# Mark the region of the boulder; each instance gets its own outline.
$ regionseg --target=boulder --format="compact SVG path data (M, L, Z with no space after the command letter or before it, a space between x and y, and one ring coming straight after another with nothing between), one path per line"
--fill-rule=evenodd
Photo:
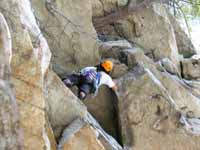
M183 80L185 84L184 84L187 89L191 91L193 95L197 96L195 97L200 97L200 81L190 80L183 79Z
M125 49L122 53L121 61L123 61L126 65L127 63L128 68L131 69L136 66L140 63L143 64L142 60L143 62L144 60L146 64L147 63L149 59L150 58L147 58L144 54L144 53L141 48L137 47L135 47L131 49Z
M87 113L83 118L78 118L71 122L72 123L68 125L63 132L61 139L59 141L58 150L74 150L72 149L76 150L80 149L87 150L94 150L92 149L99 150L122 150L122 147L117 143L113 137L109 136L101 127L95 119L89 114L91 113Z
M165 89L165 93L171 97L175 102L177 106L176 107L181 110L184 114L190 114L192 111L193 116L198 117L199 117L200 113L199 110L200 104L198 98L192 94L188 88L186 88L184 83L180 76L173 75L166 71L162 72L158 71L156 64L150 59L146 56L140 51L138 51L139 54L136 53L135 56L136 56L134 62L137 62L135 67L142 66L142 68L146 69L151 71L154 76L155 76ZM163 70L166 70L164 69L166 68L162 67Z
M127 40L116 40L118 41L114 41L102 42L100 44L100 53L102 58L110 58L115 59L112 61L116 63L115 64L117 67L119 63L121 65L119 66L123 66L125 64L130 69L131 69L136 65L137 65L139 61L144 55L143 49L138 46L135 43L134 45L130 44ZM119 62L123 63L121 64L115 60L121 61ZM124 67L124 70L126 70L127 67ZM121 75L123 75L122 73Z
M73 138L68 141L63 147L63 150L76 150L80 149L85 150L105 150L105 149L101 143L97 140L95 136L95 132L91 127L87 126L85 127L83 127L80 131L75 134Z
M69 127L64 130L63 135L59 143L59 145L58 150L80 150L78 149L85 150L105 150L104 146L101 143L98 139L97 136L98 138L97 132L88 124L86 124L80 120L74 120Z
M106 58L120 59L121 55L121 53L124 49L128 49L132 48L132 46L128 41L124 40L115 40L117 41L112 41L100 42L100 45L99 52L101 56L101 57Z
M157 149L161 150L176 149L182 150L191 149L198 149L200 148L198 144L200 140L199 136L191 135L186 129L186 124L180 122L180 118L181 119L185 109L192 103L192 97L188 98L188 102L185 106L185 108L181 108L180 102L184 103L183 97L180 101L171 93L172 90L176 91L177 96L179 92L184 93L184 91L180 89L173 89L165 84L162 84L166 81L159 79L149 70L142 67L135 67L133 71L118 80L118 85L119 89L118 96L118 105L122 135L122 139L124 147L130 147L130 149L144 150L145 149L152 150ZM192 105L191 110L195 110L196 105ZM171 85L176 85L177 83L172 82ZM170 91L166 91L170 89Z
M200 79L200 59L188 58L189 59L184 59L181 61L182 71L182 75L185 79L194 80Z
M52 54L52 66L54 71L58 74L65 74L70 73L74 70L79 69L84 66L96 64L99 58L98 53L98 49L96 32L93 27L92 22L92 14L91 3L86 0L80 0L76 1L70 0L67 1L63 0L54 1L50 0L46 1L47 0L32 0L32 6L34 10L35 15L40 24L40 27L42 32L46 38L51 48Z
M117 60L113 60L114 65L113 69L111 73L111 77L114 79L118 78L124 75L128 72L128 68L127 65L126 65L123 63L121 63Z
M37 24L34 16L31 9L29 0L17 0L19 1L11 0L0 0L0 9L8 20L8 25L11 32L12 48L13 52L12 53L11 63L12 75L11 80L16 98L19 110L20 117L19 124L23 131L24 141L24 149L30 150L35 149L43 149L44 147L48 147L49 144L47 134L45 130L46 121L45 114L45 101L43 93L43 85L44 75L46 71L49 66L51 54L46 41L41 32ZM12 9L12 13L10 13L10 9ZM37 41L34 40L37 39Z
M132 46L125 46L128 44L122 45L121 44L117 45L111 44L108 46L106 42L104 43L102 43L102 52L101 54L102 58L113 58L115 63L116 62L117 62L116 60L120 61L120 63L124 64L129 68L127 69L131 69L140 63L141 64L152 62L149 58L144 55L144 50L136 45Z
M157 65L157 69L163 72L166 71L170 73L170 74L174 74L180 77L181 76L179 70L176 66L171 60L167 58L164 58L162 59L156 63Z
M175 33L176 40L179 54L181 54L186 58L188 58L197 53L191 40L184 30L181 28L180 24L176 19L175 17L170 14L169 13L169 18L172 25L174 29Z
M102 16L110 12L115 11L118 7L122 7L126 5L128 2L128 0L95 0L91 1L92 3L92 15L95 16Z

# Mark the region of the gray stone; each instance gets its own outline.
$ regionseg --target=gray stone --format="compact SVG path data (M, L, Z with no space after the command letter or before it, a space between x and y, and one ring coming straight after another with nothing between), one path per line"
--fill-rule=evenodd
M165 58L161 59L158 63L157 61L157 67L159 70L164 72L165 71L170 72L168 73L174 74L180 77L181 75L179 71L179 70L175 64L173 64L173 62L167 58Z
M2 13L0 13L0 108L1 112L0 117L0 149L7 149L18 150L23 149L23 137L21 128L19 126L19 113L17 104L16 99L15 99L13 90L11 89L10 78L10 62L12 54L12 50L11 39L10 31L6 21Z
M181 61L182 69L182 74L184 78L192 80L196 80L198 79L199 81L200 77L200 59L196 59L190 58L192 59L188 58L190 59L184 59Z
M146 149L150 150L161 149L159 150L177 149L181 150L192 149L200 149L198 144L200 140L199 136L195 136L188 134L187 130L187 125L180 123L179 120L186 109L190 108L191 111L198 111L199 105L198 108L192 98L194 96L188 97L180 97L183 93L187 92L180 88L177 88L178 83L175 82L167 77L168 81L166 79L157 78L156 74L152 73L150 70L140 67L136 67L133 71L121 78L118 82L118 103L121 126L122 136L122 140L125 147L128 147L133 149L142 150ZM182 106L186 101L183 99L188 99L184 109ZM193 107L190 107L193 100L194 104ZM198 104L199 99L196 102ZM197 116L200 116L199 112ZM174 96L173 90L175 94ZM180 95L178 94L180 91Z
M63 0L54 1L48 0L50 1L42 0L32 0L32 6L34 10L35 15L40 24L40 27L42 32L46 38L51 48L52 54L52 62L53 70L58 74L70 73L71 71L79 69L84 66L96 64L99 58L98 53L97 36L92 24L92 13L91 4L86 0L80 0L76 1L70 0L67 1Z
M185 32L181 27L179 22L177 21L175 17L170 14L169 15L170 22L171 22L174 29L175 33L176 40L179 53L183 55L186 58L188 58L197 53L193 45L191 40Z
M119 21L115 24L115 28L120 35L133 42L143 47L144 52L152 57L152 59L157 60L166 57L170 58L173 62L173 63L178 64L179 60L178 52L175 35L173 27L169 19L167 12L165 8L162 4L156 3L155 3L150 7L146 8L129 16L126 20Z
M92 12L93 16L102 16L107 13L115 10L119 7L121 7L125 6L128 2L128 0L94 0L90 1L92 2Z
M118 62L120 61L114 60L113 59L114 64L113 71L111 73L111 77L114 79L118 78L124 75L128 72L128 68L125 64Z
M118 131L117 111L117 101L115 96L111 89L105 86L102 86L99 90L97 95L95 97L91 98L88 97L88 99L84 101L84 103L87 107L89 112L97 119L100 124L108 134L109 134L116 138L115 139L119 138Z
M72 121L78 117L83 117L86 113L87 112L86 108L73 93L69 90L55 73L51 70L49 70L45 79L45 96L47 104L47 113L54 132L56 138L59 138L62 133L63 129L72 122Z
M110 150L122 150L122 147L110 136L105 132L92 116L88 113L87 114L84 118L78 118L73 121L72 121L70 125L66 127L59 142L58 149L59 150L75 150L79 149L88 150L94 150L92 149L99 150L105 150L103 149ZM104 140L104 142L101 141Z

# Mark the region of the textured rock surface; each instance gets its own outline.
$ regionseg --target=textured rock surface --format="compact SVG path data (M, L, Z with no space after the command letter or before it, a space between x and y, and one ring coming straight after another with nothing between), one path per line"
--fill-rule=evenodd
M92 25L92 16L91 3L86 0L79 0L75 1L71 0L66 1L64 0L52 1L48 1L48 3L44 0L33 0L32 3L37 18L40 23L40 27L42 31L47 39L52 51L52 55L53 70L57 72L58 74L69 73L73 70L87 65L91 65L97 63L98 58L97 43L96 31L94 29Z
M0 12L0 108L1 112L0 119L0 149L6 149L19 150L23 148L23 139L21 130L19 127L19 115L18 108L16 102L16 100L13 93L9 79L10 79L10 62L12 51L10 32L6 21L3 15Z
M199 80L199 59L183 59L181 68L183 73L180 75L176 65L180 62L176 42L180 53L185 57L189 57L195 53L190 41L180 29L178 25L171 21L163 5L155 4L151 7L137 12L125 19L105 28L103 34L112 33L111 38L107 35L100 35L98 40L92 24L92 16L104 15L126 5L129 0L64 0L0 0L0 10L7 20L11 35L0 14L0 136L0 149L20 149L24 146L25 150L59 149L64 150L89 150L121 150L122 148L112 137L107 134L93 117L88 112L85 106L78 99L61 81L54 71L61 75L84 66L96 64L100 54L102 58L113 58L115 65L112 77L121 78L117 80L119 91L117 92L118 102L115 94L103 86L96 97L85 101L89 111L94 115L106 131L114 136L119 142L124 144L124 149L151 150L157 149L162 150L174 149L187 150L199 150L200 137L192 134L200 135L200 103ZM53 71L49 67L51 55L48 45L43 35L47 38L53 54L52 65ZM145 55L157 60L163 59L156 64ZM9 79L11 61L12 76L11 81ZM98 52L97 40L101 46ZM181 75L192 81L182 79ZM13 93L9 82L11 82L14 91ZM11 59L11 49L14 51ZM23 130L24 136L20 130L20 126Z
M101 143L96 139L95 135L95 131L90 127L86 126L87 127L83 127L80 131L75 134L73 138L68 141L64 146L63 150L80 150L78 149L85 150L105 150L105 149Z
M175 36L173 27L171 24L164 6L160 4L155 3L153 6L146 9L144 9L131 15L126 19L122 21L118 21L115 25L115 28L117 32L118 33L123 37L139 45L144 48L145 53L149 55L154 59L157 60L161 58L166 57L170 58L176 65L179 59Z
M119 78L120 77L124 75L128 72L128 68L127 65L123 64L125 63L119 63L121 62L117 60L113 60L114 66L112 71L111 74L110 74L113 79Z
M112 58L116 60L118 60L122 63L127 65L129 69L131 69L139 63L145 60L144 55L143 49L137 46L136 43L133 47L128 41L124 40L118 40L116 41L101 42L100 45L100 53L102 58Z
M46 148L48 149L49 148L51 150L56 150L57 148L57 143L55 138L54 133L51 126L50 121L49 123L48 119L46 119L45 129L46 135L46 137L45 137L48 143L49 143L49 147Z
M192 80L193 79L195 80L200 79L200 59L196 59L190 58L192 59L185 59L181 61L182 67L182 74L184 78Z
M197 97L200 97L200 81L190 80L185 80L184 78L184 82L187 84L186 88L188 88L193 94L194 95Z
M47 45L46 41L40 32L33 15L30 6L29 1L25 0L21 1L9 0L2 0L0 3L0 9L8 20L8 24L10 29L13 47L13 56L11 60L12 78L11 82L12 82L16 97L19 108L20 118L20 126L22 127L24 135L24 149L43 149L44 147L48 147L47 138L44 138L46 134L45 127L45 110L44 112L45 104L45 100L43 94L43 77L49 65L51 55ZM37 39L37 42L33 41ZM12 12L9 11L12 10Z
M116 142L114 138L110 136L105 132L94 118L88 113L82 118L78 118L72 121L71 124L68 125L63 132L62 136L59 141L58 150L73 149L95 149L99 150L100 149L105 150L103 149L110 150L122 150L122 147Z
M179 53L183 55L186 58L190 57L195 54L196 54L196 51L193 45L191 40L185 32L181 27L177 20L171 15L169 13L169 17L170 21L171 22L174 29L175 33L176 40Z
M122 67L121 72L119 69L118 71L123 73L121 74L116 76L119 77L120 75L122 76L125 72L126 74L126 70L131 69L136 65L137 65L140 60L141 60L144 55L143 50L139 47L136 45L132 46L128 41L124 40L119 40L115 41L101 42L100 47L100 53L102 58L113 58L114 60L114 67L112 76L115 77L115 68L117 71L118 67L117 69L118 66ZM119 60L122 64L121 64L115 60ZM123 65L127 65L125 66L123 68ZM116 69L115 67L116 65Z
M161 59L157 64L157 69L163 72L166 71L172 74L174 74L178 76L180 76L180 74L179 69L172 63L174 62L170 62L172 61L167 58L163 58L165 59Z
M94 0L90 1L92 2L92 15L95 16L102 16L117 9L119 7L125 6L127 4L128 0Z
M157 149L164 150L172 149L187 150L192 149L196 150L199 149L199 145L196 143L199 143L200 139L198 136L189 135L185 130L182 125L179 121L181 114L169 103L170 99L166 95L161 92L162 90L157 84L150 73L142 69L137 68L133 72L128 75L124 76L119 82L119 94L118 92L119 100L119 110L122 132L122 139L124 144L135 149L140 150L146 149L151 150Z
M90 126L91 125L85 124L80 120L75 120L71 125L70 127L66 128L64 132L63 131L63 136L60 142L59 149L60 150L97 150L105 150L105 149L98 139L97 140L98 134L97 136L97 131L93 130L95 129Z
M133 48L132 47L132 46L128 41L124 40L116 40L118 41L113 41L101 42L100 45L100 50L99 48L100 54L103 58L107 58L120 59L122 50L127 49Z
M143 56L140 51L139 53L141 55L134 54L137 56L141 56L139 57L134 57L136 58L135 60L139 66L143 66L145 68L149 69L154 75L158 80L162 86L161 90L162 89L163 89L165 94L170 96L175 102L177 106L175 106L179 109L181 109L182 113L186 114L190 114L191 112L192 116L194 116L199 117L200 113L199 108L200 106L199 99L190 93L191 92L184 87L185 85L182 80L177 77L172 75L167 72L159 72L156 68L156 64L154 63L143 54Z
M47 103L47 110L49 119L55 134L56 138L60 137L61 133L65 127L78 117L83 117L86 113L87 112L86 108L70 90L66 87L65 86L59 78L53 71L49 70L45 79L45 87L46 85L45 93L46 91L45 96Z
M118 130L117 109L117 102L116 97L115 97L113 92L107 87L104 86L100 88L97 96L93 98L88 98L88 99L84 101L84 103L87 107L89 112L97 119L100 124L108 134L109 134L116 138L114 139L119 139Z

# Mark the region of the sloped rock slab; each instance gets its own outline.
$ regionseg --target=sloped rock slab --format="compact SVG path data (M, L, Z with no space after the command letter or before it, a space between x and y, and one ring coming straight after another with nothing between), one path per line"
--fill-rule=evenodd
M63 133L62 136L61 140L59 141L58 150L68 150L70 147L70 150L75 150L79 149L84 150L108 150L122 150L122 147L110 136L104 131L92 116L88 113L85 117L86 118L80 119L81 118L76 119L67 127L66 128ZM100 139L103 138L105 143L102 143ZM84 137L84 141L83 139Z

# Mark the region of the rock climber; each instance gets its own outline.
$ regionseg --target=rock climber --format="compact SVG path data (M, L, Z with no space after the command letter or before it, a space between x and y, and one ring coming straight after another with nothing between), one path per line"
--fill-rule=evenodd
M66 86L69 87L76 85L78 88L78 97L82 100L84 100L87 96L88 94L93 93L97 94L98 88L102 85L106 85L114 91L117 91L117 87L116 85L110 76L110 74L113 68L113 64L112 61L108 60L104 60L94 67L86 67L79 71L81 72L77 73L74 73L68 76L63 81Z

